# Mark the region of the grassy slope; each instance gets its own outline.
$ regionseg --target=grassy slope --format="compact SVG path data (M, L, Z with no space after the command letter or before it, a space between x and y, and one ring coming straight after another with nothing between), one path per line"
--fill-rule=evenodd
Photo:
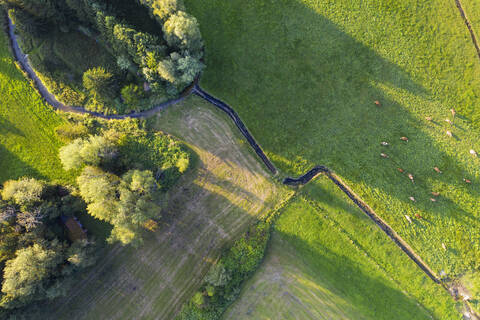
M138 249L114 247L106 249L97 265L66 298L48 306L43 317L58 319L172 319L173 315L198 287L211 262L217 257L220 249L226 242L237 236L260 215L266 214L287 195L285 189L271 182L268 174L223 115L198 98L191 97L181 105L177 105L161 113L154 122L157 128L176 135L186 142L198 156L198 168L181 178L180 182L169 192L169 204L162 214L166 223Z
M7 46L6 34L2 31L0 35L0 157L0 183L26 175L49 180L60 180L66 182L72 182L74 178L63 170L57 156L61 142L55 137L54 128L61 123L61 119L51 108L47 107L22 74L16 67Z
M253 278L245 285L241 297L226 313L225 319L411 319L425 319L431 316L438 319L456 319L458 315L453 302L447 293L442 290L429 279L369 220L328 180L322 176L316 185L311 185L303 189L300 196L286 206L275 224L273 236L265 261ZM319 206L307 198L315 198L323 203Z
M443 269L449 274L459 274L480 267L480 191L480 160L469 155L469 148L480 150L480 132L473 129L473 123L480 125L478 90L480 86L480 65L468 33L453 1L423 0L314 1L310 0L253 1L187 0L188 9L199 19L207 48L207 69L201 83L205 88L233 105L259 142L280 168L291 173L300 173L316 164L324 164L336 171L379 214L438 272ZM444 121L454 106L461 115L455 121L456 126L452 128ZM396 170L400 166L415 176L415 184ZM403 215L414 217L416 212L425 218L409 224ZM430 191L439 191L441 195L436 203L430 201ZM390 141L391 147L380 147L380 141ZM433 116L436 121L431 123L424 120L424 116ZM439 175L432 170L435 165L445 172ZM447 138L445 130L451 130L456 138ZM471 186L463 183L464 176L474 182ZM380 152L389 153L390 159L381 159ZM381 109L373 105L374 99L382 102ZM410 137L409 143L398 140L402 136ZM447 251L442 250L442 243L446 243ZM410 196L415 197L416 202L409 201Z

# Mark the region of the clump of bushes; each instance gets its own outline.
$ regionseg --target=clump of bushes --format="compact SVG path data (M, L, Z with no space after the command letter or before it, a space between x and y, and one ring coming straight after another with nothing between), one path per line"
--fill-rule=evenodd
M187 13L181 0L139 0L138 4L147 8L154 27L152 33L147 32L141 25L133 25L125 21L137 22L142 19L131 19L123 10L128 4L130 12L132 3L91 0L66 1L46 0L40 2L28 0L6 0L2 2L15 20L25 50L32 53L31 59L34 66L40 70L48 80L55 79L46 84L61 101L79 103L90 110L109 114L144 110L149 104L175 96L193 82L203 69L203 42L196 19ZM71 47L57 44L67 41L74 37L73 43L81 42L85 44L75 51L85 51L85 56L69 53ZM95 54L100 50L85 50L85 48L103 46L102 54ZM85 63L81 59L99 61L98 65L91 66L91 62ZM77 80L79 71L81 80ZM145 83L148 90L143 89Z
M85 239L69 240L66 236L66 231L59 217L70 217L85 211L85 204L80 198L73 196L67 188L57 185L52 185L30 178L6 181L0 193L0 269L2 276L2 282L0 296L0 315L17 315L20 308L33 305L37 302L53 299L66 294L73 282L73 275L95 263L94 245L92 241Z
M261 222L249 228L247 232L222 254L218 262L212 266L204 279L204 282L200 290L196 292L190 301L183 307L178 319L181 320L208 320L219 319L228 306L238 297L243 282L251 276L258 267L264 256L266 247L270 236L270 223L266 222Z
M108 242L118 241L123 244L140 245L143 239L142 233L146 229L155 229L156 220L160 219L160 211L167 200L165 193L187 169L190 161L189 154L176 142L168 136L158 133L150 133L141 127L138 121L133 120L119 122L101 130L98 134L92 134L87 137L80 137L60 149L60 160L66 170L80 170L77 180L80 194L88 205L87 210L89 214L96 218L110 223L113 227Z

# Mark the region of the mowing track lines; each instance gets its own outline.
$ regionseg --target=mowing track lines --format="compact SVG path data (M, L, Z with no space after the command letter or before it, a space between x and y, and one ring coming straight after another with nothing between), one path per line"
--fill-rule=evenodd
M462 17L469 31L475 48L480 60L480 47L477 39L476 34L464 10L460 0L455 0L456 5L459 10L460 14Z
M454 287L448 287L408 244L403 238L402 238L382 219L351 189L338 176L325 166L317 165L302 176L295 178L288 177L284 179L283 184L291 186L303 185L309 182L320 174L324 174L364 212L405 254L433 281L450 293L456 301L457 297L453 292ZM204 99L223 111L229 116L257 154L271 172L273 174L277 174L277 169L265 154L248 130L234 109L222 101L212 96L206 92L196 83L192 89L193 93ZM468 301L464 301L464 306L475 319L480 319L480 317L472 308ZM473 33L472 36L480 57L480 51Z
M238 115L232 108L222 101L212 96L200 88L196 83L185 91L180 98L163 103L149 110L125 115L106 115L90 111L80 107L67 106L59 102L53 94L47 89L30 64L27 57L21 50L14 32L14 24L6 14L8 36L9 36L11 48L15 59L26 74L27 77L34 83L36 88L43 99L54 108L62 111L83 114L88 114L105 119L113 119L142 118L151 116L171 105L179 102L192 93L194 93L217 107L228 115L272 174L277 174L277 169L265 154L248 130ZM338 186L363 212L385 232L429 278L449 291L449 289L428 266L398 234L384 221L357 195L337 176L327 168L323 166L317 166L299 178L286 178L283 183L286 185L298 185L307 183L319 174L324 174ZM457 6L463 19L468 28L478 55L480 59L480 48L474 31L462 7L460 0L455 0ZM476 316L467 301L466 305L473 315Z
M392 228L384 221L357 195L337 176L331 170L324 166L318 165L299 178L292 178L288 177L284 179L283 184L293 186L306 184L322 172L333 182L375 223L406 253L411 260L415 262L423 272L437 284L443 284L436 274ZM277 170L273 164L268 158L249 132L236 112L229 106L225 103L207 93L197 84L193 87L193 93L208 101L226 113L232 119L251 146L263 161L268 168L273 174L277 174Z

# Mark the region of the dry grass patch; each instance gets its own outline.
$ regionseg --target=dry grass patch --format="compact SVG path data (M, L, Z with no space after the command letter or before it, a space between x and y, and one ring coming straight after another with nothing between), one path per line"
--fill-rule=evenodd
M174 106L151 121L157 129L170 133L185 141L198 157L197 168L184 176L170 192L170 203L163 213L165 223L139 249L118 247L105 249L103 256L95 269L85 276L81 284L64 300L50 306L48 317L58 319L171 319L185 300L189 298L199 285L211 262L216 259L222 246L235 237L260 216L269 213L287 194L282 186L272 181L267 172L247 147L242 143L238 134L223 115L193 96L180 105Z

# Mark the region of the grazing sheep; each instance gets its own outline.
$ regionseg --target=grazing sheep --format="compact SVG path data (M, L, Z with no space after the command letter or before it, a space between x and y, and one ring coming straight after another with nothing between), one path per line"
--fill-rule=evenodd
M416 202L415 198L412 196L408 198L410 199L410 200L414 202Z
M432 195L436 197L440 195L440 193L438 192L431 192Z
M376 100L375 102L374 100L374 104L379 107L381 106L381 105L380 101Z
M382 156L380 157L387 158L388 158L388 155L384 153L379 154Z
M405 171L401 168L397 168L397 170L401 173L403 173Z
M438 201L434 198L431 198L429 199L433 202L434 202Z
M443 242L442 244L442 248L445 250L447 250L447 248L445 244Z
M384 146L388 146L389 144L389 143L384 141L380 143L382 144L380 145Z
M438 167L434 167L434 170L438 173L442 173L442 172Z
M464 178L463 177L463 181L469 184L471 183L471 180Z
M408 138L403 136L403 137L400 138L400 140L408 142L410 140Z
M449 123L451 126L453 124L451 120L449 119L445 119L445 122Z
M453 135L451 131L447 130L446 133L447 136L452 137L453 137Z
M474 156L475 157L479 156L478 155L476 151L472 149L470 150L470 154Z

